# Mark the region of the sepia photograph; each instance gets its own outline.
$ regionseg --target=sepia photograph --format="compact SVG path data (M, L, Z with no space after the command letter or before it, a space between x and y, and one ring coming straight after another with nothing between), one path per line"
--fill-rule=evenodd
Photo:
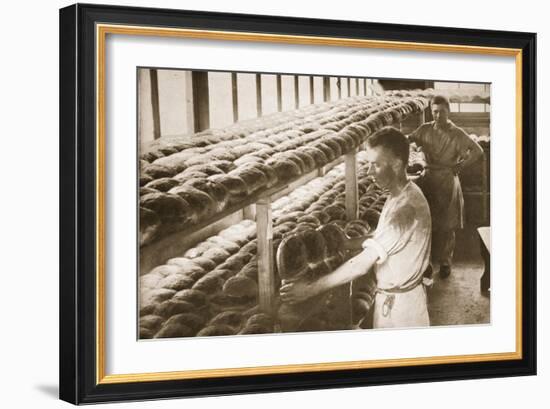
M138 211L137 331L138 340L327 331L359 331L491 324L490 281L490 165L491 83L362 77L285 73L212 71L148 67L137 67L137 165L136 204Z

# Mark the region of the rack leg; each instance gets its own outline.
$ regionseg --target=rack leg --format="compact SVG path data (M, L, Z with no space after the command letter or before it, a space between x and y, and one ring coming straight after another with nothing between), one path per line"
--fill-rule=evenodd
M259 295L259 303L262 311L269 314L273 314L274 305L275 279L274 265L273 244L273 237L272 220L271 203L270 198L263 198L256 205L257 238L258 240L258 273Z
M346 214L347 220L352 220L357 219L358 199L357 170L356 152L351 152L345 155L345 179L346 191L345 198L346 210Z

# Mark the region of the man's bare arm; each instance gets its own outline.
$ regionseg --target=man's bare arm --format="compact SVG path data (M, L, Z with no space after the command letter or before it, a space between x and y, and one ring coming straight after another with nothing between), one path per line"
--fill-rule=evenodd
M346 262L331 273L318 279L316 284L320 292L342 285L358 278L368 273L379 257L378 253L371 247L365 249L360 253Z
M470 138L470 142L467 156L459 164L460 169L466 168L470 166L481 158L484 154L483 150L479 144Z
M284 284L280 289L280 294L282 302L293 303L299 302L351 281L363 275L367 274L379 257L374 249L368 248L346 262L331 273L312 282L300 281Z

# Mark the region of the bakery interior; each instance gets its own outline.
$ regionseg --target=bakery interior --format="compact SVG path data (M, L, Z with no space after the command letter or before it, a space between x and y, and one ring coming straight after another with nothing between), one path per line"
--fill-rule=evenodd
M431 326L490 324L490 84L394 79L139 68L138 73L138 182L135 190L139 207L137 292L139 301L138 340L203 336L257 335L290 332L372 330L372 292L376 285L373 273L292 307L282 303L277 293L282 281L298 274L325 275L352 256L340 248L339 236L357 237L375 231L387 194L367 174L365 151L367 138L383 126L393 126L407 135L432 118L428 103L433 95L444 95L450 100L450 119L483 148L484 157L460 174L465 210L465 227L457 232L452 274L444 280L434 273L432 286L428 290L428 307ZM408 176L415 181L422 179L425 161L421 149L411 144Z

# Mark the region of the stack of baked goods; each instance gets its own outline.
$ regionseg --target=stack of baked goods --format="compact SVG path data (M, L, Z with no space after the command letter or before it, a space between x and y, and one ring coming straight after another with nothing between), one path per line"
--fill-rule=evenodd
M300 177L333 161L346 153L353 151L382 126L394 124L411 113L417 112L426 106L426 98L421 96L398 97L389 95L381 98L367 97L354 97L334 102L309 106L299 110L280 113L250 121L240 122L222 130L212 129L191 136L165 137L158 139L142 152L140 162L140 244L144 245L177 230L182 230L208 220L232 206L236 207L269 188L285 185Z
M278 321L273 317L259 319L255 316L260 313L258 305L258 275L256 225L253 221L244 220L199 243L141 277L140 284L140 338L247 334L265 332L273 332ZM345 256L340 239L342 230L338 223L346 227L344 207L344 167L341 163L325 175L314 179L273 203L273 244L275 252L283 241L298 234L304 241L306 256L313 262L308 271L309 276L330 272L344 261ZM373 203L383 196L383 192L367 177L360 182L361 200L378 194ZM369 228L365 222L354 221L347 224L349 234ZM364 168L364 155L359 154L359 168ZM277 286L281 278L276 270ZM309 328L313 328L314 321L308 321ZM267 322L273 323L266 327Z

